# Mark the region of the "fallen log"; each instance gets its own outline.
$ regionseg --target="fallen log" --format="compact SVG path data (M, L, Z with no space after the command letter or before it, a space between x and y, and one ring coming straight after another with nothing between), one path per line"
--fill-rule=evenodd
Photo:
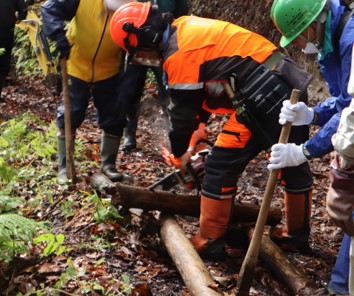
M282 251L267 235L263 235L259 254L261 260L268 269L270 269L273 274L286 285L293 294L293 295L297 295L304 289L309 287L311 283L304 273L296 267L286 256Z
M180 274L186 286L192 295L220 295L215 289L215 284L208 270L178 224L176 220L170 216L162 214L160 216L160 222L161 226L160 233L161 239ZM290 295L318 295L318 289L304 273L292 263L289 259L275 243L269 239L268 235L263 235L259 254L260 264L270 270L271 274L288 289ZM252 233L245 230L245 235L249 235Z
M188 239L179 225L173 217L161 214L160 217L160 223L161 225L160 234L162 241L166 248L171 258L179 272L187 288L192 296L210 296L223 295L217 291L216 288L217 287L208 270Z
M116 206L122 206L126 208L138 208L146 210L158 210L162 212L160 216L161 229L160 232L161 238L184 281L186 286L193 295L220 295L213 288L214 282L199 256L183 233L175 219L167 214L177 214L198 217L200 213L199 208L200 200L198 196L175 194L170 192L160 191L151 191L143 188L113 183L108 178L101 174L97 173L91 177L91 185L95 189L112 195L112 203ZM263 235L259 253L260 263L271 271L275 278L279 279L289 290L294 295L316 295L316 289L306 275L293 264L276 244L270 240L268 236ZM243 203L235 202L234 207L234 213L233 221L240 223L247 223L256 221L260 207L246 202ZM267 224L273 226L279 223L281 219L281 212L279 208L271 207L268 215ZM252 238L252 233L245 229L245 235Z
M111 182L107 177L99 173L94 173L91 178L91 185L94 189L105 192L112 195L112 204L117 207L122 206L127 209L132 208L139 208L147 211L154 210L158 210L167 214L173 214L190 216L195 217L199 217L200 213L200 200L199 196L195 196L184 194L176 194L169 192L157 190L153 191L139 187L125 185ZM233 222L238 223L254 223L256 222L260 207L248 202L239 202L237 201L234 203ZM267 225L272 226L279 224L282 218L281 208L271 207L269 211L266 223Z

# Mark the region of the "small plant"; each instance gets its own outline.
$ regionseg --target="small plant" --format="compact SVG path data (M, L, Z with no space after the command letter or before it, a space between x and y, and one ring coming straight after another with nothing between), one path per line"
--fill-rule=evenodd
M63 234L53 235L55 234L49 233L45 233L35 238L33 241L34 244L46 243L46 246L42 253L42 257L47 256L48 256L54 253L58 256L63 253L71 250L71 248L68 248L64 246L63 245L65 238Z
M45 176L44 172L37 168L48 168L42 165L51 161L51 157L56 152L52 130L54 130L54 126L50 126L48 133L43 133L43 131L29 131L28 126L30 121L34 121L41 125L43 124L35 117L28 112L17 117L5 122L0 125L0 191L13 192L14 186L19 182L23 182L27 181L35 176ZM36 182L41 181L37 178Z
M23 30L18 29L20 28L15 27L15 45L13 49L13 55L16 60L16 72L20 75L28 74L33 75L41 75L41 70L38 64L36 56L29 39L27 33Z
M122 274L123 283L122 281L120 289L124 296L125 295L130 295L132 291L132 286L130 282L129 278L126 274Z
M0 56L4 54L5 53L5 49L4 48L0 48Z
M119 213L116 207L111 204L110 199L102 199L98 196L96 191L94 191L93 194L88 194L88 195L85 200L93 202L95 204L96 208L93 218L93 220L99 223L105 223L109 221L116 221L120 219L122 219L122 217Z
M15 211L18 207L22 205L23 203L22 199L19 197L10 197L0 192L0 214L11 212Z
M0 217L0 259L8 262L18 255L30 252L28 247L32 240L38 233L38 229L47 230L46 225L42 222L38 222L24 217L17 214L2 214Z

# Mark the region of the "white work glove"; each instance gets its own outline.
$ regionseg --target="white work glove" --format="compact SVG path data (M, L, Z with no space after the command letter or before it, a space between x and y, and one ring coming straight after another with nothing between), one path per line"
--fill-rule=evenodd
M286 167L297 166L307 161L307 159L303 152L303 145L297 145L293 143L289 143L287 144L274 144L271 148L271 153L269 158L270 164L267 166L268 170L280 169Z
M289 100L285 100L283 103L283 106L279 115L279 122L282 126L283 125L287 122L292 122L292 125L296 126L307 125L308 125L313 121L314 117L314 111L313 109L308 107L305 103L301 102L299 102L295 104L291 104Z

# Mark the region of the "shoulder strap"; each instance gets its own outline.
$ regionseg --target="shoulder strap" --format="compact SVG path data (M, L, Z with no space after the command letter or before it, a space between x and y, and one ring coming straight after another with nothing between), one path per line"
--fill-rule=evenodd
M334 42L335 46L339 47L339 41L340 39L344 28L349 19L353 16L354 12L353 5L349 5L349 10L348 10L345 12L343 14L341 18L335 33L334 38Z

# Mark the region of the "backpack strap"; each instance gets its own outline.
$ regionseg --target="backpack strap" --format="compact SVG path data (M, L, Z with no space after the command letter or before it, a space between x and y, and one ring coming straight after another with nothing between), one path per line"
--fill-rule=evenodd
M334 37L334 45L338 47L336 48L339 48L339 41L340 39L344 28L349 19L353 16L354 12L354 7L353 9L354 3L354 2L348 6L349 10L345 11L342 16L336 30Z

